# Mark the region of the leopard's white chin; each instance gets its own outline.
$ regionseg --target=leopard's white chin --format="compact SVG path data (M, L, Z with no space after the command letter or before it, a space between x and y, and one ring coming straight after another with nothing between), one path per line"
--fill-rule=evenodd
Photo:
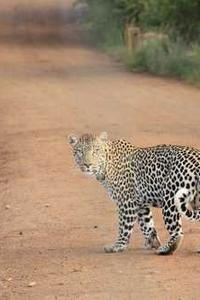
M87 176L94 176L94 173L91 171L84 171L84 174Z
M85 175L90 176L94 176L94 172L91 170L87 168L81 168L82 171Z

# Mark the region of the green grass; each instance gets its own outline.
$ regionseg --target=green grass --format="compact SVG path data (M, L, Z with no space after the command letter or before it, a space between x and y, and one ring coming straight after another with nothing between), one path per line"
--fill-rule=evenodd
M123 38L123 26L116 20L116 10L113 10L114 2L110 0L108 1L103 0L99 1L91 0L81 0L84 2L88 3L88 15L84 21L84 25L89 33L90 41L93 45L112 56L117 60L122 62L132 71L147 72L155 75L175 78L187 81L196 85L200 86L200 45L198 44L194 46L189 45L189 46L179 41L169 40L146 40L137 50L130 52L125 48ZM158 24L157 28L158 32L163 29ZM151 18L149 14L147 18ZM155 12L157 15L158 11ZM147 30L149 30L147 25Z
M112 55L118 60L122 61L129 69L135 72L147 72L154 75L176 78L192 83L196 85L200 86L200 46L197 45L192 47L189 50L186 46L179 42L166 41L154 40L150 40L145 42L139 48L131 53L122 46L104 47L107 53Z

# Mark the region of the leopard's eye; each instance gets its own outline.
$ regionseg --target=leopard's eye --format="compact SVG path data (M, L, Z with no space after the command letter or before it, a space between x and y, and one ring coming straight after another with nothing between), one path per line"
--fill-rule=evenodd
M84 157L83 156L83 152L81 151L77 151L77 156L80 158Z
M94 152L98 153L100 150L100 146L96 146L94 150Z

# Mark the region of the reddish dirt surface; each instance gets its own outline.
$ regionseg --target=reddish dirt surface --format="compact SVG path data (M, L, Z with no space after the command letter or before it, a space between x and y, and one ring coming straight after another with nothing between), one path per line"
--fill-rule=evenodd
M143 239L137 227L133 236L129 250L119 254L104 254L103 245L114 241L116 233L116 215L114 206L98 183L84 176L75 166L70 149L66 142L65 136L72 132L76 133L108 131L111 138L125 137L137 145L150 145L164 143L179 143L200 147L200 90L175 81L155 78L130 73L106 56L81 44L82 32L77 30L77 25L70 25L64 18L71 19L62 12L70 8L71 1L11 1L1 1L0 42L0 129L0 188L1 192L0 211L0 300L21 300L34 299L38 300L85 299L162 299L191 300L200 299L199 283L200 267L200 257L195 251L200 246L198 225L184 221L184 240L178 252L172 256L164 257L156 256L153 251L143 250ZM156 225L162 241L168 237L158 210L154 210ZM28 286L31 282L36 282L33 287Z

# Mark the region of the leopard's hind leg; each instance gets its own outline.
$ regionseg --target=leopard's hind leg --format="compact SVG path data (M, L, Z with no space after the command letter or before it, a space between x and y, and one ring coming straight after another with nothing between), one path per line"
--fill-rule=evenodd
M194 220L200 222L200 214L199 203L200 195L199 188L195 191L191 191L187 189L183 188L176 193L175 198L175 203L179 213L188 219L194 221ZM197 250L198 253L200 253L200 246Z
M158 249L157 254L161 255L165 255L172 254L179 247L183 236L181 220L181 217L174 203L174 199L172 197L171 201L173 202L167 201L166 201L163 207L162 212L165 225L170 235L170 237L166 244L162 246ZM169 203L173 203L170 206Z
M190 209L189 206L196 208L198 204L199 196L199 191L190 190L185 188L182 188L176 193L175 198L175 203L179 213L188 219L193 221L194 220L199 221L200 223L200 210L198 209Z
M163 255L172 254L179 246L183 236L181 221L181 214L191 220L200 220L200 210L195 211L188 208L190 203L194 201L197 191L194 180L194 184L192 184L193 181L187 184L190 188L182 188L177 191L175 190L168 190L168 195L167 192L163 199L163 206L162 210L164 222L167 229L170 235L170 238L166 244L158 249L158 254ZM173 185L172 181L168 181L168 186Z

